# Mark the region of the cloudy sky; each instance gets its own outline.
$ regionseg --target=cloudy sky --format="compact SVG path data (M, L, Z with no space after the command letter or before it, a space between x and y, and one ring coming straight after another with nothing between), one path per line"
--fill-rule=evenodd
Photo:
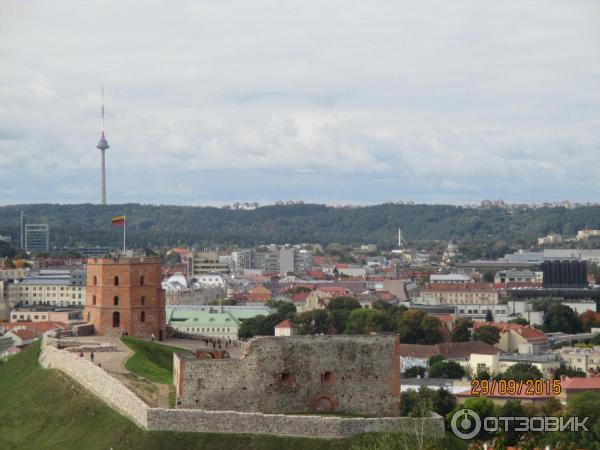
M358 2L335 0L178 0L166 1L80 0L0 0L0 204L49 202L60 203L98 202L100 88L105 85L109 203L221 204L236 201L270 202L291 199L325 203L372 203L407 200L430 203L462 203L497 197L509 201L600 200L600 2L596 0L435 1L373 0Z

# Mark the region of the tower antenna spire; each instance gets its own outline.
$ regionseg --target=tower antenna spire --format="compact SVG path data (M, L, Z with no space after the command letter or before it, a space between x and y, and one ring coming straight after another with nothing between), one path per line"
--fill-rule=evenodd
M102 135L104 135L104 88L102 85L102 103L101 112L102 130Z
M101 127L102 127L100 139L96 147L101 151L100 183L100 204L106 204L106 186L105 163L105 151L110 147L105 137L104 128L104 88L102 85L102 94L101 117Z

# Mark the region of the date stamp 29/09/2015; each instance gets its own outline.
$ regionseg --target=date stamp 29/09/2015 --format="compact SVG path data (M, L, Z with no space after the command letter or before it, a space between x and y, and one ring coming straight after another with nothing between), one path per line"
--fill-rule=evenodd
M472 380L471 385L471 396L505 395L514 396L525 396L549 395L558 396L561 392L561 384L559 380L504 380Z

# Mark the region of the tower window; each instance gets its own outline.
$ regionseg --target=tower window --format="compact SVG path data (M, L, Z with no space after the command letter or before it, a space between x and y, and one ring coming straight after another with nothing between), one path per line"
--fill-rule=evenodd
M142 285L143 287L144 283L144 276L140 276L140 285Z
M96 305L96 295L93 295L92 297L92 301L93 305Z
M113 312L112 321L112 326L116 328L120 326L120 314L118 311L114 311L116 312Z
M119 304L119 297L117 296L115 296L113 300L114 304L114 306L118 306Z
M97 276L94 275L93 278L93 285L96 286L97 286Z
M145 296L141 296L141 305L144 306L145 304Z
M140 320L141 322L145 322L145 311L142 311L140 316Z
M114 278L114 286L119 286L119 278L120 277L116 276Z

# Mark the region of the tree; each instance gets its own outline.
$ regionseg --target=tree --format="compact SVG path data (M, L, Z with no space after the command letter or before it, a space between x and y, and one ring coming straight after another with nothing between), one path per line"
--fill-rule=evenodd
M486 310L485 321L489 323L490 323L494 321L494 319L492 311L489 309Z
M471 332L470 330L473 326L473 321L469 319L465 318L460 318L455 320L453 324L451 338L453 342L465 342L470 340L471 336Z
M320 309L302 312L298 317L300 334L306 334L310 335L327 333L327 326L328 316L327 311Z
M411 378L424 377L426 372L426 368L419 366L412 366L406 370L404 374L404 378Z
M341 334L345 332L347 320L352 310L346 309L338 309L329 312L327 319L327 334Z
M440 342L442 338L440 330L441 324L440 320L435 317L427 315L423 319L420 323L423 337L418 343L429 344L434 344Z
M438 362L443 361L444 359L442 355L435 355L431 357L430 357L428 361L428 366L430 367L437 363Z
M470 409L477 413L483 423L484 419L486 418L495 416L495 409L493 401L486 397L471 397L466 399L463 405L457 405L452 412L446 415L447 422L450 422L454 414L461 410ZM477 436L476 439L486 439L491 436L482 430Z
M7 269L12 269L16 268L16 266L13 260L11 259L6 259L4 262L4 267Z
M600 313L597 313L591 310L587 310L581 314L581 318L582 328L584 332L590 332L591 328L600 326Z
M559 368L555 369L554 375L556 378L560 378L563 375L570 377L585 377L587 376L585 372L579 369L573 369L569 367L568 367L563 363L561 363Z
M352 297L344 296L333 297L329 302L327 307L330 311L339 310L349 310L361 308L360 304L357 300Z
M483 281L489 283L493 283L494 281L495 276L495 272L490 270L486 271L485 271L483 275Z
M401 341L405 343L434 344L441 341L441 334L439 330L441 323L436 317L426 315L424 312L417 310L409 310L398 316L397 323L397 331L400 336Z
M476 329L473 335L473 339L476 340L488 343L488 344L493 345L499 342L500 338L500 334L498 328L494 326L489 325L485 325Z
M561 332L569 334L581 332L582 328L581 320L575 311L568 306L561 304L554 304L549 307L544 319L543 328L545 332Z
M501 417L525 417L526 415L525 411L520 401L515 399L508 399L504 404L499 407L498 415ZM518 424L513 421L508 423L507 430L502 429L501 433L505 434L505 442L510 445L514 445L517 444L522 433L515 430Z
M497 376L497 378L502 379L509 380L522 381L542 379L542 374L538 368L530 363L517 363L507 369L504 373Z
M600 345L600 333L596 333L598 334L595 334L591 341L591 344L596 345Z
M391 327L387 316L383 311L371 309L362 309L353 309L348 317L344 333L347 334L367 334L373 332L390 331Z
M458 379L462 378L465 374L464 369L457 362L453 361L439 361L429 368L429 376L432 378L439 378Z
M525 319L521 317L519 317L508 321L508 323L511 323L521 325L529 325L529 322Z

